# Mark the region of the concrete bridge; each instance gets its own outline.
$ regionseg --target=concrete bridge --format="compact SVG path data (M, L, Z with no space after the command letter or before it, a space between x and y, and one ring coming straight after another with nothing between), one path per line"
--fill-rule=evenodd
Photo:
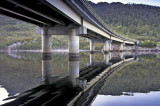
M96 14L86 0L34 0L30 1L26 0L1 0L0 7L0 13L7 16L11 17L28 22L34 24L38 26L36 32L42 35L42 53L45 54L50 54L52 49L52 41L51 36L54 35L67 35L69 36L69 40L68 44L69 54L71 57L78 58L79 56L79 36L81 36L90 39L90 49L91 53L94 53L94 45L97 41L98 42L104 43L104 53L106 53L113 50L111 45L115 43L119 45L119 51L123 51L124 49L123 45L128 45L132 46L136 43L135 42L125 38L119 36L115 34L108 29L107 30L106 24L97 17Z

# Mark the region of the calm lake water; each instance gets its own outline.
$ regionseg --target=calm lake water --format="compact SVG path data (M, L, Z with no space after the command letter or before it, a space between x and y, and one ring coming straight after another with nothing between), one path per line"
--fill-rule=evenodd
M80 53L80 60L68 60L68 53L56 52L52 53L52 60L42 60L40 53L29 53L25 52L21 53L4 53L0 52L0 105L8 106L27 105L39 106L40 105L54 105L61 106L65 105L86 106L90 105L93 106L160 106L160 55L153 54L147 55L140 55L138 56L133 53L110 53L105 55L101 53L90 54L85 52Z

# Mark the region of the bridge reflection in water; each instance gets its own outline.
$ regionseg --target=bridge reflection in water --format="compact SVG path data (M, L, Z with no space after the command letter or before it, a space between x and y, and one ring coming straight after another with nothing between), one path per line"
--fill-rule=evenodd
M4 106L10 105L14 106L21 105L50 105L57 104L61 106L62 105L74 105L74 104L78 105L82 104L83 105L87 105L91 103L93 99L98 93L98 92L105 82L108 77L116 70L122 66L128 63L135 61L133 56L131 55L124 55L123 53L119 53L119 57L112 57L115 56L110 53L107 54L104 54L104 60L105 61L96 63L94 60L94 54L90 54L90 62L89 66L80 69L79 62L79 58L77 58L69 57L68 63L68 67L69 75L62 78L59 76L53 76L52 72L54 69L54 67L52 67L52 56L47 54L43 55L42 62L42 85L39 86L19 94L19 95L7 98L6 100L12 99L16 99L14 101L4 104Z

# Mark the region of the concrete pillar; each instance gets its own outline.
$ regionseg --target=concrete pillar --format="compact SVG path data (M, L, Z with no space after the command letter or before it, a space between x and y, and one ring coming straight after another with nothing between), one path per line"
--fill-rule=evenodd
M69 70L68 68L69 72L69 79L71 84L73 85L77 85L76 80L77 77L78 79L79 75L79 60L69 60L68 62L68 66Z
M121 53L123 50L124 43L120 43L120 46L119 49Z
M90 56L90 65L94 65L94 54L91 53Z
M43 59L42 59L42 83L46 85L46 84L50 84L51 83L51 79L53 79L51 77L52 76L52 58L50 58L50 57L52 57L52 56L48 56L48 53L47 56L43 56ZM46 55L46 54L42 54L42 55ZM52 55L51 53L50 55ZM49 57L49 58L48 58Z
M109 51L113 52L111 51L113 51L112 48L112 43L110 41L109 46Z
M93 54L95 50L94 40L90 40L90 52Z
M69 50L69 58L79 58L79 36L76 36L76 29L70 29L69 34L68 48Z
M104 54L108 53L110 50L110 41L108 40L106 40L104 44Z
M110 52L109 55L109 59L110 61L113 57L113 53Z
M119 54L120 58L121 59L125 59L124 56L124 52L122 52Z
M49 27L43 27L41 28L42 40L42 53L45 54L51 54L52 52L52 35L48 33Z

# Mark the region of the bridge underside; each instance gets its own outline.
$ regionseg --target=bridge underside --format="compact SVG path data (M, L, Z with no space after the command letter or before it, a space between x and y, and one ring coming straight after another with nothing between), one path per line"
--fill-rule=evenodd
M72 23L71 21L59 13L57 12L56 8L55 8L48 3L49 4L43 3L46 1L42 0L32 0L28 2L28 0L1 0L0 9L0 13L10 17L18 19L24 21L40 26L46 25L53 26L57 24L66 25L68 25Z

